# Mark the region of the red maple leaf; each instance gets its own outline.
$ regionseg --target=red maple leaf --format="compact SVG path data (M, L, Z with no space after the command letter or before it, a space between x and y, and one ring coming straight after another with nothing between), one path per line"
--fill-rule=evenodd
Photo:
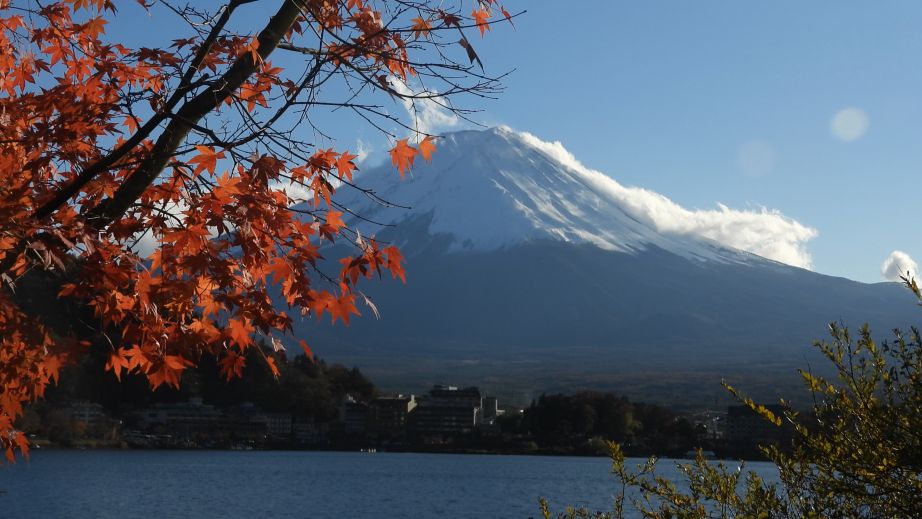
M231 318L228 322L226 332L232 343L243 349L253 343L252 335L255 331L249 320L245 318L239 320Z
M404 139L397 141L396 145L390 151L392 162L393 165L397 167L401 177L412 167L415 157L418 152L417 150L408 144L408 139Z
M215 153L214 148L205 146L195 146L199 153L197 156L189 160L189 164L196 164L193 174L197 176L203 170L207 169L210 174L213 174L216 168L217 163L217 159L226 157L223 151Z
M418 145L419 153L427 163L431 162L432 154L435 151L436 147L433 142L434 138L431 136L426 136Z

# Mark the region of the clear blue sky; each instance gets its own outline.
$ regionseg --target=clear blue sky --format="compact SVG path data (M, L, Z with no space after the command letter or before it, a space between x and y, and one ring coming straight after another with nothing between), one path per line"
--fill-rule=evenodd
M910 0L881 2L833 1L597 1L569 2L507 0L509 11L529 10L515 22L517 31L498 23L486 39L472 38L490 74L517 69L506 81L507 90L500 100L472 105L486 109L478 118L488 125L505 124L549 140L559 140L583 163L624 183L654 189L688 208L712 208L718 202L739 209L767 206L818 230L819 234L809 245L815 271L870 282L882 280L879 266L892 250L902 250L922 261L922 207L918 202L922 163L922 3ZM835 114L851 106L866 114L869 123L863 135L848 141L835 137L829 126ZM124 4L121 23L110 25L109 32L154 45L162 32L137 31L141 15L131 1ZM350 132L378 151L386 146L383 138L371 129L357 131L351 125L332 132L344 136ZM249 20L269 15L269 2L250 7ZM160 11L154 18L166 28L179 29L173 18Z

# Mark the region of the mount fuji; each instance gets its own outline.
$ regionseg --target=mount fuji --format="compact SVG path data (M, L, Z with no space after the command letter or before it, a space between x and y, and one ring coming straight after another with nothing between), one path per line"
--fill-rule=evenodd
M309 318L295 323L295 336L306 337L322 358L357 365L386 389L416 390L438 382L480 385L514 400L525 401L537 392L583 388L612 389L637 398L690 403L720 395L719 379L738 380L755 396L771 396L795 381L795 368L814 364L813 340L826 337L826 323L837 320L855 326L869 321L878 336L913 323L917 313L909 293L896 283L867 284L820 274L788 263L810 266L803 244L815 231L772 211L738 213L722 206L713 211L690 211L649 190L625 187L603 174L583 167L558 144L546 143L530 135L502 127L483 131L461 131L440 137L431 165L419 160L405 180L398 182L391 167L367 170L355 182L393 205L386 205L358 190L340 189L338 201L359 216L351 222L364 235L397 244L406 257L407 282L367 282L361 287L380 312L380 319L368 308L347 327L332 327ZM780 228L778 235L765 235L765 227Z

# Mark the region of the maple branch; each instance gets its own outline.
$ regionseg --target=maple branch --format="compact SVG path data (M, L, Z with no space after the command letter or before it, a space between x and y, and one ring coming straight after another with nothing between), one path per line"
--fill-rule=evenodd
M212 91L202 92L183 105L165 129L155 144L148 158L129 176L112 197L101 203L87 213L87 222L98 229L105 227L123 215L162 171L175 151L183 142L198 121L216 108L242 86L245 81L256 72L259 63L272 53L299 16L301 0L283 0L282 5L258 36L258 62L251 53L242 54L216 82L220 87Z
M169 117L171 112L189 89L193 88L192 79L205 59L236 8L257 0L234 0L227 5L183 76L175 92L166 103L163 109L152 117L127 140L110 153L79 173L72 182L63 188L51 199L34 211L33 219L42 220L64 205L88 183L99 174L109 169L134 149L145 139L165 120Z
M167 106L174 106L182 97L187 90L191 88L191 83L192 79L201 66L234 11L238 6L253 2L258 0L233 0L223 8L222 13L196 54L180 81L175 92L167 102Z
M275 114L261 124L254 124L255 128L252 126L247 127L252 130L249 135L229 141L222 140L210 130L207 130L208 134L214 139L216 144L228 149L240 146L258 138L266 132L293 106L300 104L297 100L302 91L312 82L314 81L324 65L329 61L318 59L314 65L292 94L288 96L284 104L276 110Z

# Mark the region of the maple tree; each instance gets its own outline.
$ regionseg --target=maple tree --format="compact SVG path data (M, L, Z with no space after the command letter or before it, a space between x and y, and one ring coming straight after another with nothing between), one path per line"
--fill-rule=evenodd
M91 346L109 348L107 369L120 378L127 372L144 374L152 387L179 384L182 374L206 355L215 356L226 379L240 376L255 336L265 337L279 352L294 317L328 318L346 323L358 312L356 283L386 273L404 281L403 258L396 247L352 233L343 217L351 211L335 202L338 189L363 189L353 181L357 155L304 140L309 133L328 143L313 121L318 111L347 110L390 136L396 144L389 153L402 178L418 155L429 161L436 139L413 131L416 125L386 111L385 101L436 103L464 118L471 113L452 101L459 94L490 96L500 91L499 78L486 76L468 33L484 35L492 23L513 18L496 0L442 2L391 0L232 0L215 4L178 6L167 0L136 0L143 8L173 11L184 31L158 49L108 39L106 25L120 16L113 0L0 1L0 444L11 462L17 450L27 455L28 441L14 429L24 404L39 398L67 364L75 362ZM321 246L345 236L355 252L340 259L340 272L322 272ZM52 288L60 300L53 309L31 298L30 283ZM278 372L272 355L262 355L271 371ZM143 242L153 243L152 252L141 251ZM405 130L415 137L397 138Z

